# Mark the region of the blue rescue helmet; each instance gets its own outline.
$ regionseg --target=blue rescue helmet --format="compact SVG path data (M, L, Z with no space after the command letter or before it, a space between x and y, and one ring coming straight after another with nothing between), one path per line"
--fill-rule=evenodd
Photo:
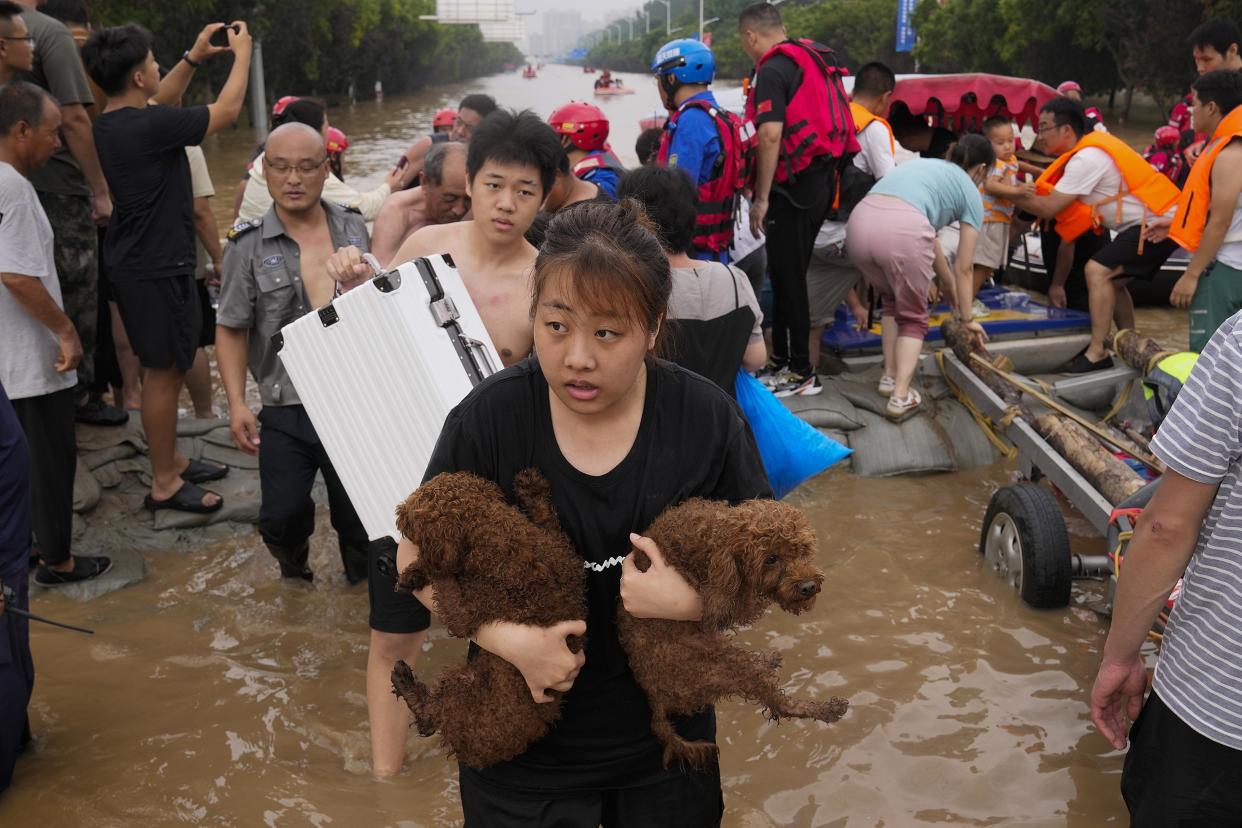
M696 83L711 83L714 77L715 67L714 56L710 48L698 40L686 38L670 41L659 49L651 65L652 73L659 76L672 75L676 81L683 84Z

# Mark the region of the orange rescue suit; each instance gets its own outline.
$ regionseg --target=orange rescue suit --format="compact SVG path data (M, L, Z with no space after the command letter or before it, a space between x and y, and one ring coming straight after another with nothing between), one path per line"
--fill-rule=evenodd
M1210 188L1212 168L1217 156L1235 138L1242 137L1242 107L1236 107L1218 125L1209 142L1194 163L1178 202L1177 209L1169 235L1185 249L1194 252L1200 244L1207 221L1211 198Z
M1089 231L1101 232L1100 209L1115 202L1119 222L1122 208L1121 199L1129 194L1138 199L1152 215L1162 215L1175 204L1180 194L1178 188L1126 143L1111 134L1094 131L1083 136L1071 150L1057 158L1036 180L1037 194L1048 195L1063 175L1065 166L1076 152L1092 147L1105 151L1121 172L1122 185L1117 195L1095 205L1087 205L1077 199L1056 215L1056 230L1063 240L1071 241Z

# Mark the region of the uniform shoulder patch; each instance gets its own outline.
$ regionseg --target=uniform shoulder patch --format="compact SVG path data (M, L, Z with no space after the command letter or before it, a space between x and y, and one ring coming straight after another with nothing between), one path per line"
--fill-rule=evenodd
M262 225L262 218L249 221L240 221L234 224L229 230L226 235L228 240L232 241L244 234Z

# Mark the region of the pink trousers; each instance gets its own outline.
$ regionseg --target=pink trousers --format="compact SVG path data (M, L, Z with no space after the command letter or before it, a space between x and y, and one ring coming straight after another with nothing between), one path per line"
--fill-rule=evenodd
M895 317L900 336L924 339L928 326L928 292L933 275L935 231L921 211L898 198L869 194L852 212L848 222L846 247L850 258L866 280L882 297L884 316Z

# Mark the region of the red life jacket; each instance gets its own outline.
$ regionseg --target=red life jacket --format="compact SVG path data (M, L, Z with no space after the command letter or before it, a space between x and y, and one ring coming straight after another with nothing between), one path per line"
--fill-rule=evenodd
M621 176L625 171L624 165L608 146L603 150L593 150L584 158L572 167L574 175L581 178L583 174L595 169L611 169Z
M742 122L737 116L703 99L692 98L682 103L667 121L661 140L656 164L667 167L672 141L673 131L682 114L691 107L700 109L709 115L715 124L721 147L711 170L711 178L698 184L695 233L692 242L695 249L717 252L728 251L732 245L738 196L745 182L745 161L742 136ZM687 171L696 177L699 171Z
M779 160L774 177L774 182L781 183L791 179L820 157L842 158L858 153L860 149L842 80L847 71L838 63L834 52L828 47L807 39L783 41L768 51L756 64L756 74L775 54L783 55L794 61L800 71L800 79L792 98L787 102ZM745 108L746 120L752 124L760 113L756 108L753 85L748 91Z

